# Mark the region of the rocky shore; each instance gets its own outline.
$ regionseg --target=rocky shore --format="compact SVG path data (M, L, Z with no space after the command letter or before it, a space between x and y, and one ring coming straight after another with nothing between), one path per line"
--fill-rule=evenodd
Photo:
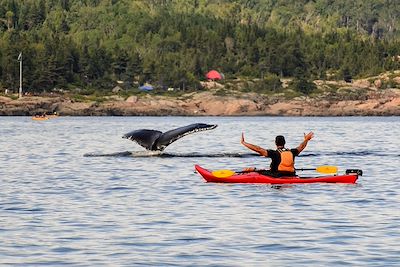
M76 101L65 96L43 97L25 96L20 99L14 100L8 97L0 96L0 116L30 116L35 114L56 112L62 116L244 116L248 115L253 116L400 116L400 89L395 88L385 89L379 89L369 84L365 86L360 85L355 84L344 86L334 92L325 92L312 97L301 96L289 99L279 94L270 96L251 93L229 93L222 95L214 89L204 90L200 92L183 95L179 97L172 97L153 95L132 96L125 98L116 95L107 97L104 101Z

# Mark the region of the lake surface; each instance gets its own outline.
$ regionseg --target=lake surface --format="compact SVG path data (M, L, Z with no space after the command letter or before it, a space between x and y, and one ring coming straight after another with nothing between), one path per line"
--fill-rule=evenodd
M400 266L400 117L387 117L291 118L284 117L62 117L45 121L34 121L29 117L0 117L0 265L7 266L284 266ZM274 137L279 134L285 135L288 147L295 147L303 140L303 133L314 130L315 136L296 163L297 168L308 168L323 165L336 165L341 172L348 168L360 168L365 172L356 185L330 184L308 184L283 186L205 183L194 171L194 164L199 164L209 169L228 169L239 170L247 166L267 167L270 160L256 156L240 144L241 131L245 131L246 141L267 148L274 148ZM186 136L165 148L166 156L151 156L138 144L120 137L129 131L144 128L164 131L196 122L219 124L216 129Z

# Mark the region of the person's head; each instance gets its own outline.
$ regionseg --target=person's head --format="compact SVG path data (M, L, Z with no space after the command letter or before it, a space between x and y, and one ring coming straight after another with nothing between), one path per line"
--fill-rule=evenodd
M276 135L275 142L276 146L279 147L284 147L286 142L285 143L285 139L284 136L280 135L278 135L277 137Z

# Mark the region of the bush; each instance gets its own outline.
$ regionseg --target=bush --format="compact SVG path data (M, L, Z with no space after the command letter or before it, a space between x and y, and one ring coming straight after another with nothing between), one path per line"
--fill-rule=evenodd
M255 80L254 87L254 91L258 92L259 93L266 93L277 92L281 90L282 88L282 83L278 76L274 74L270 74L266 76L265 75L264 79L256 81Z
M304 78L296 78L298 79L294 79L290 85L296 91L301 93L305 95L308 95L312 93L317 88L315 84L314 83L309 81Z
M262 82L263 82L265 88L270 91L275 92L280 91L278 90L282 89L282 83L280 79L277 75L273 74L269 74L265 76Z

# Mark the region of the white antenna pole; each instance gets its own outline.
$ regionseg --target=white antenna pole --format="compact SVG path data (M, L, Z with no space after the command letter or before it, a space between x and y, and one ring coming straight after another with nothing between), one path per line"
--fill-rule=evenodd
M20 62L20 81L19 94L19 98L23 97L22 96L22 68L23 64L22 59L22 53L21 51L18 57L18 61Z

